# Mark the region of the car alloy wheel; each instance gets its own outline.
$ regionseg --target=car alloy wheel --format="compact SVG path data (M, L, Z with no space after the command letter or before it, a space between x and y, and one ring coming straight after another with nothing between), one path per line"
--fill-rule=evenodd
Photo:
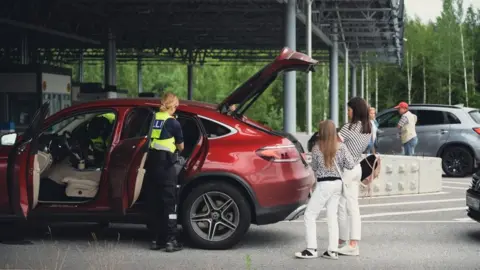
M190 213L190 220L192 227L199 236L208 241L221 241L226 239L232 235L238 227L240 216L238 207L231 197L224 193L213 191L205 193L203 196L197 198L193 204Z
M451 147L446 149L442 157L442 167L447 176L458 177L463 177L467 175L472 172L473 166L473 157L467 149L463 147Z
M251 207L241 191L236 187L222 181L212 181L195 187L187 196L182 205L182 218L183 229L194 246L205 249L227 249L238 243L243 237L250 225L251 221Z

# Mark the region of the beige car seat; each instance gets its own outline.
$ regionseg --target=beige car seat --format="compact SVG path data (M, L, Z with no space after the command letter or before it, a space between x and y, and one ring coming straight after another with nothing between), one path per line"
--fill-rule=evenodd
M40 186L40 181L42 174L50 168L53 162L53 160L52 156L48 153L42 151L38 151L34 156L33 173L32 172L33 184L33 197L32 208L35 208L38 203L39 198Z

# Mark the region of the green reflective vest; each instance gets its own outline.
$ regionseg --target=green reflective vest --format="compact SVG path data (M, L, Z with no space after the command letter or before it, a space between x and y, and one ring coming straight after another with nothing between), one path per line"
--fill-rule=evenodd
M173 117L166 112L157 112L155 115L155 119L153 125L151 136L150 148L158 150L167 151L174 153L176 149L175 140L173 136L167 139L160 139L161 132L165 124L166 120Z

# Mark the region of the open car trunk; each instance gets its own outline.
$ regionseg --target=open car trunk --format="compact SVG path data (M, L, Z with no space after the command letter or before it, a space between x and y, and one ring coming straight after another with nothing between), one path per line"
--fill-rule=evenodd
M294 144L300 155L305 166L309 165L306 160L305 151L303 147L296 137L289 133L282 131L275 131L263 125L244 117L245 113L283 71L302 71L306 72L313 71L313 67L319 62L304 54L285 47L272 63L268 64L235 90L220 103L217 108L222 113L229 114L241 121L253 127L261 130L267 133L283 137L289 139ZM232 105L236 105L236 109L232 111L230 109Z

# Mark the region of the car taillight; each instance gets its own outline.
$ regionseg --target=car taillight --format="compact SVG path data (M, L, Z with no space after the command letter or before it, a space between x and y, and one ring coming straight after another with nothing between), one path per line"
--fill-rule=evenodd
M298 151L294 145L284 145L280 146L270 146L264 147L256 151L257 155L266 160L274 162L295 162L300 160L300 155Z
M480 129L478 126L477 128L473 128L474 131L479 135L480 135Z

